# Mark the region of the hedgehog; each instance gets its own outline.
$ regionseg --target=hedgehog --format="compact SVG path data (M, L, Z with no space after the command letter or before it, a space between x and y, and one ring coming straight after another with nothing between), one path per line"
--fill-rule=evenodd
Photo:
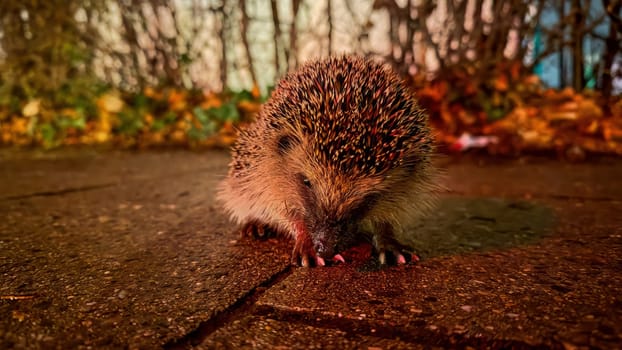
M280 80L254 121L241 131L232 149L228 175L220 184L217 196L232 219L238 223L242 233L260 236L267 232L275 232L293 238L292 264L306 266L323 266L328 263L344 262L343 252L363 242L372 243L374 254L381 264L403 264L414 257L414 234L412 229L433 202L435 171L432 161L434 151L432 134L427 122L427 115L419 106L413 94L396 72L386 65L362 56L346 55L314 60L287 74Z

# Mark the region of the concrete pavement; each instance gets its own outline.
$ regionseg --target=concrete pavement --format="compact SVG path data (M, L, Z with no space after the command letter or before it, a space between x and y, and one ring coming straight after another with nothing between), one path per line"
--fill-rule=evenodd
M0 348L367 348L371 349L428 348L622 348L622 159L605 159L590 163L570 164L539 158L516 160L447 158L440 161L446 169L449 192L442 195L438 210L419 227L421 263L381 269L374 260L316 269L289 267L290 242L274 239L259 241L240 239L214 203L214 186L226 171L228 153L216 151L198 153L178 151L134 153L74 150L46 153L1 151L0 156L0 309Z

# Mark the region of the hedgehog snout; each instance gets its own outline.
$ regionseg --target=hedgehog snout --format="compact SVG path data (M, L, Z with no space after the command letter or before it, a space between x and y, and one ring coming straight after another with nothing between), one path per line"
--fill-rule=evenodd
M312 239L315 251L321 257L326 259L330 259L335 255L336 247L338 243L338 239L340 231L338 227L330 226L322 226L313 231L313 239Z

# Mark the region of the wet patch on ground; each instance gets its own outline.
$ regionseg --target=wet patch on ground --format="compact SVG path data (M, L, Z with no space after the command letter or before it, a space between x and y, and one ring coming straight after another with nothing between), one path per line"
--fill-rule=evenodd
M421 258L426 258L470 252L514 247L533 243L548 235L552 232L555 220L555 211L541 203L523 200L481 197L450 196L440 198L438 205L428 217L424 218L419 226L413 229L414 243Z

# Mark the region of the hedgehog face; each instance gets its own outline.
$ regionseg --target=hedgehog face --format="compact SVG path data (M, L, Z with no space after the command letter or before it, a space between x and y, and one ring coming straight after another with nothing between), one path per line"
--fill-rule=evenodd
M287 183L295 183L294 192L290 195L293 207L297 208L294 215L303 221L304 225L311 237L316 253L327 260L335 255L366 239L358 230L359 224L369 210L373 207L383 181L380 176L372 176L355 178L326 162L321 158L308 153L309 148L306 144L307 140L299 135L284 134L277 138L275 146L283 164L281 171L286 173Z
M351 181L336 174L332 177L317 176L309 177L303 173L298 173L294 176L299 184L299 190L304 209L303 221L311 237L316 253L323 258L328 259L341 252L367 239L359 230L359 224L373 205L377 196L370 186L361 184L355 181Z

